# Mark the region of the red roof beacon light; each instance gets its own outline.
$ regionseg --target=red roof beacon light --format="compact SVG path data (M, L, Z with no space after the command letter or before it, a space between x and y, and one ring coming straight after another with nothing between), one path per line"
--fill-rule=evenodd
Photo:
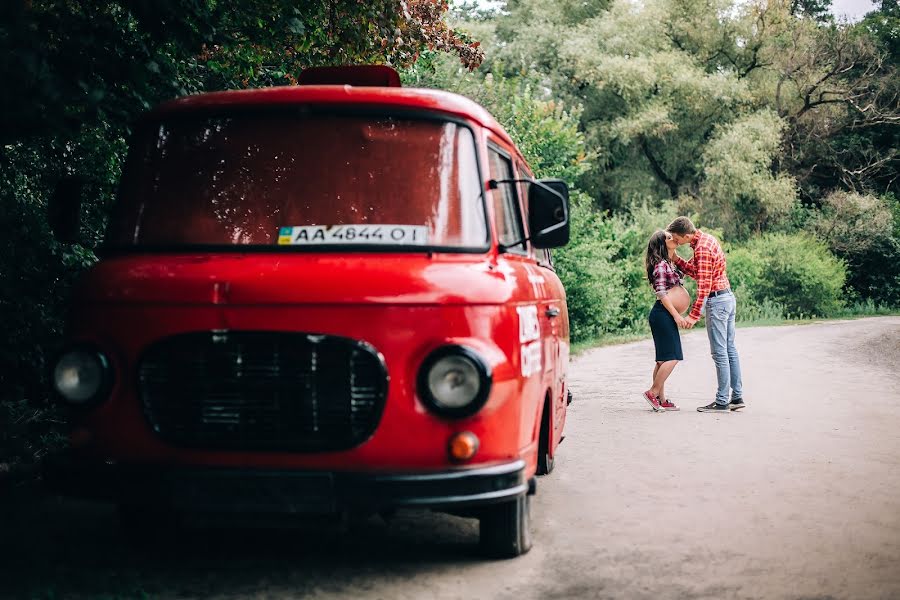
M315 67L304 69L298 79L298 85L349 85L367 87L402 87L400 76L393 68L383 65L351 65L347 66L325 67Z

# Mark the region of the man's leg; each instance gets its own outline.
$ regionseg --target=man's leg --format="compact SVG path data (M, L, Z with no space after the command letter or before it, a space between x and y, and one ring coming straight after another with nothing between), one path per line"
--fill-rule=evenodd
M729 305L722 302L718 296L707 300L706 305L706 326L712 357L716 367L718 387L715 400L717 404L724 406L729 403L728 392L731 376L727 347L729 315L733 315L733 310L729 310Z
M732 399L739 399L743 398L742 387L742 376L739 358L735 343L735 328L736 306L736 299L733 299L727 330L727 353L729 362L730 374L730 384L732 392Z

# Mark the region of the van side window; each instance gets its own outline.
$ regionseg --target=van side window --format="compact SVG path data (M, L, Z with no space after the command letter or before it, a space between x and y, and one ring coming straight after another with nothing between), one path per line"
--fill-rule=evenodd
M520 180L517 185L519 197L521 200L522 218L527 228L529 211L528 198L528 191L531 184L524 180L531 180L534 176L524 167L522 162L515 160L516 178Z
M494 211L496 216L499 244L509 245L524 239L523 228L517 198L516 190L517 186L512 184L500 184L491 194ZM513 179L513 171L511 161L494 149L489 148L490 177L495 180L502 180ZM524 243L508 248L509 252L520 254L528 254Z
M552 257L549 249L542 249L537 256L538 261L540 265L553 270L553 266Z

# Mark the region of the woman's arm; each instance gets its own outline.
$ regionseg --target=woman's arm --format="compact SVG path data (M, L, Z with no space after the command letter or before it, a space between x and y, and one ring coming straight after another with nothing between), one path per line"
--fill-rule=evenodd
M661 303L673 317L676 323L681 327L685 319L675 308L670 298L668 298L668 280L667 275L672 272L672 267L664 262L659 262L654 269L654 290L657 297Z
M664 295L658 298L661 303L672 316L678 326L681 327L685 324L686 319L676 310L671 300L668 295Z

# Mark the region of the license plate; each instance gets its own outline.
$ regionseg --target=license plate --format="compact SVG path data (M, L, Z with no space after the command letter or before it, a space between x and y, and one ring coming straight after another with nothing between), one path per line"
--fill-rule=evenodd
M419 225L383 224L381 225L335 225L329 226L319 225L284 227L279 228L278 245L356 245L363 244L386 245L427 245L428 227Z
M179 508L198 511L264 513L272 512L302 514L318 514L333 513L336 509L333 477L329 474L297 474L288 472L254 473L197 472L179 474L171 478L173 503Z

